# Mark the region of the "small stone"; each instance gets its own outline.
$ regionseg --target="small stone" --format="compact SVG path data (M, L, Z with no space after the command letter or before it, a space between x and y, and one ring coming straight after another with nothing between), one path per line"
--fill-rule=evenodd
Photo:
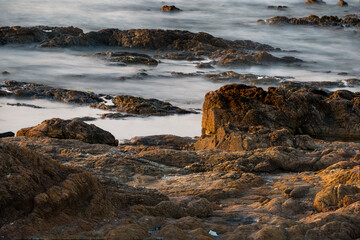
M173 5L169 6L168 5L164 5L161 9L162 12L177 12L182 11L182 10Z

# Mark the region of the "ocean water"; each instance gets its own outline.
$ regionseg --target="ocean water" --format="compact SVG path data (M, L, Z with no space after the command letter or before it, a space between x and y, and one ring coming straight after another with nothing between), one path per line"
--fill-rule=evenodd
M336 0L327 0L327 5L315 6L304 5L302 1L268 0L241 1L227 0L166 1L140 0L129 1L119 0L0 0L0 26L33 26L37 25L60 26L75 26L90 31L108 28L128 29L139 28L181 29L196 32L207 32L215 36L232 40L239 39L253 40L286 50L296 50L296 52L272 53L278 56L289 55L303 59L305 63L300 66L265 66L201 69L195 68L196 62L164 60L156 67L139 65L135 66L113 66L100 59L92 57L91 53L109 50L122 50L114 48L94 48L50 49L38 48L34 45L10 45L0 46L0 71L8 71L11 75L0 75L0 80L14 80L41 83L52 86L111 94L128 94L168 101L175 105L185 108L201 109L205 93L217 89L226 83L216 83L201 77L175 77L170 72L217 72L230 70L240 73L249 73L274 76L292 76L297 81L335 81L348 78L360 78L360 31L355 29L324 28L308 26L273 26L257 24L257 19L266 19L276 16L301 17L313 14L321 16L326 15L341 16L360 13L360 0L348 0L349 6L344 8L336 6ZM62 104L44 100L32 100L0 98L0 132L9 131L15 132L21 128L35 125L46 119L53 117L71 118L89 116L97 117L102 111L82 106ZM124 120L98 120L91 122L111 132L119 139L142 135L161 134L174 134L182 136L199 136L201 131L201 114L192 115L165 117L137 118ZM16 102L42 104L45 109L32 109L24 107L14 107L6 104ZM174 4L184 11L174 14L163 13L158 10L165 4L170 5ZM287 9L283 11L266 8L270 5L287 5ZM143 73L147 73L145 77L137 77ZM346 71L346 76L337 74ZM151 55L155 52L144 52Z

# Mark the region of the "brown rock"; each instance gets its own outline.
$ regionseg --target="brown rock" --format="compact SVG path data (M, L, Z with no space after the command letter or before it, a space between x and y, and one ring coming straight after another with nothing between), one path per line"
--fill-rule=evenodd
M106 236L106 239L113 240L119 239L124 240L141 240L147 238L149 235L148 230L142 226L138 224L127 224L119 227L110 231Z
M360 188L356 186L352 185L345 185L339 184L339 185L328 187L318 193L315 198L314 203L315 208L319 211L328 211L336 209L340 207L345 207L356 201L360 201Z
M324 1L320 0L305 0L305 4L326 4Z
M339 6L343 6L341 7L345 6L348 6L348 3L347 2L343 0L339 0L337 4Z
M190 202L187 207L186 212L191 216L202 218L203 217L208 217L212 215L213 211L213 206L211 202L210 202L206 199L203 198L198 200Z
M156 99L145 99L140 97L124 95L118 95L113 100L114 105L116 106L118 111L134 114L149 115L165 115L178 114L195 113L194 111L190 111L179 108L170 104L171 103L161 101Z
M17 133L17 136L38 137L47 137L65 139L77 139L89 143L94 143L107 144L117 146L118 142L111 133L101 129L92 124L90 125L79 120L64 120L57 118L52 119L43 121L42 123L34 127L20 129Z
M164 12L177 12L182 11L182 10L173 5L169 6L168 5L164 5L163 7L162 5L161 11Z
M264 129L276 130L278 133L274 135L268 134L268 139L274 138L286 146L292 145L291 137L287 134L285 130L279 131L284 128L290 131L290 134L307 134L315 138L336 139L344 139L351 140L360 139L360 109L351 101L358 96L358 94L343 90L328 94L320 91L315 91L305 88L295 90L270 87L267 92L260 88L237 84L223 86L217 91L206 93L203 109L202 129L203 137L198 141L200 142L205 139L210 135L213 143L211 148L217 145L221 146L223 140L227 144L216 148L229 149L231 142L240 142L240 144L244 142L242 135L246 131L251 133L251 129L259 129L259 126ZM238 134L237 140L229 141L230 138L235 138ZM203 149L207 146L206 145L197 149Z

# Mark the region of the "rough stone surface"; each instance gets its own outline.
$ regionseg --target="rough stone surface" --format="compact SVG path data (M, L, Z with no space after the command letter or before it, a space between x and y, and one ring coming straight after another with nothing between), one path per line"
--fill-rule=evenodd
M65 139L77 139L89 143L107 144L117 146L118 142L111 133L101 129L92 124L90 125L79 120L64 120L57 118L52 119L43 121L42 123L34 127L24 128L18 131L16 135L18 136L37 137L47 137Z

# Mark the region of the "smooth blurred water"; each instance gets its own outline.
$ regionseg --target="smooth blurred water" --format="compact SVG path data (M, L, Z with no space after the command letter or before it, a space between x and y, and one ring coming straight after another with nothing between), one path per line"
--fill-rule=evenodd
M52 86L113 94L127 94L162 99L184 108L201 108L205 92L217 89L226 83L214 83L202 77L176 77L171 74L172 71L189 73L200 71L205 72L216 72L230 70L242 73L250 73L274 76L292 76L299 81L334 81L355 77L360 78L360 32L354 29L323 28L308 26L273 26L256 24L258 19L266 19L279 15L291 17L301 17L311 15L335 15L360 14L360 0L348 0L349 7L342 8L335 5L337 0L327 0L327 6L308 6L299 1L254 0L250 1L218 0L176 1L170 2L137 0L133 1L115 0L80 0L76 1L64 0L0 0L0 26L24 26L44 25L55 26L75 26L88 31L109 28L129 29L138 28L182 29L197 32L202 31L227 39L247 39L264 43L287 50L294 50L298 52L272 53L278 56L289 55L303 59L305 63L300 66L257 66L246 68L235 67L231 68L197 69L194 62L164 60L157 67L141 66L113 66L100 59L91 57L91 53L118 49L100 48L52 49L41 49L33 45L0 46L0 71L9 71L11 75L0 75L0 80L13 80L43 83ZM180 117L160 118L125 120L99 120L98 124L107 129L124 128L117 133L118 138L149 134L144 128L128 126L145 126L145 122L154 122L151 128L153 133L165 133L174 127L176 121L191 123L191 127L185 127L182 135L200 135L200 115L189 115ZM45 116L37 119L35 109L33 115L29 110L27 118L9 118L10 114L24 110L18 107L2 106L0 110L0 132L16 128L12 125L17 120L17 128L30 126L30 119L44 120ZM57 111L56 107L47 109L46 119L60 112L63 118L70 118L81 113L81 111ZM184 11L174 14L162 13L159 9L165 4L169 5L174 4ZM268 5L287 5L288 9L281 11L267 8ZM338 72L348 72L347 76L339 76ZM139 78L144 72L147 76ZM155 52L145 52L151 55Z

